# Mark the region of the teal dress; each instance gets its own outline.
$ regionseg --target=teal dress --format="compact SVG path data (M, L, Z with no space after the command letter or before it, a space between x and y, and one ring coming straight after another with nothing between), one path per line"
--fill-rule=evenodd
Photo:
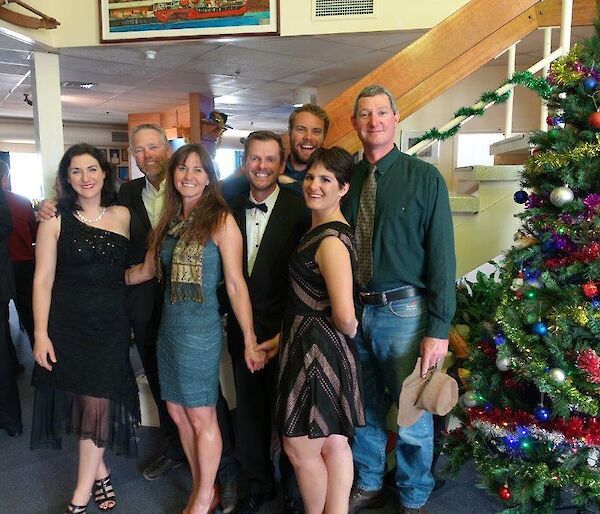
M220 254L216 245L211 239L205 245L202 258L202 304L191 300L171 301L171 261L177 239L171 236L167 236L160 250L160 258L164 270L163 275L165 283L164 301L157 345L157 355L160 387L162 399L187 407L211 406L216 405L218 396L219 365L221 356L223 340L222 326L218 310L217 287L221 277L221 265Z

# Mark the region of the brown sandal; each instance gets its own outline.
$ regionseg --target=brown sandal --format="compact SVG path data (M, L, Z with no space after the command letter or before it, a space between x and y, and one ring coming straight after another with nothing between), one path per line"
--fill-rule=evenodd
M110 472L106 477L95 481L93 486L92 493L96 504L99 509L105 511L111 510L115 508L117 504L116 496L112 484ZM103 507L101 506L108 502L112 502L112 506L108 507Z

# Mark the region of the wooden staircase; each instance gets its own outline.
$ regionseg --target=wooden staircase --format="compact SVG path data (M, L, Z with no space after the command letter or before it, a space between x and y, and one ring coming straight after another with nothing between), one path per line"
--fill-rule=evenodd
M326 146L339 145L354 153L360 148L360 143L351 125L350 118L356 96L361 89L370 84L382 84L389 88L396 97L401 119L405 118L491 60L510 46L539 28L560 25L562 0L472 0L395 56L357 82L324 107L331 121ZM574 0L572 26L591 25L596 12L597 0Z

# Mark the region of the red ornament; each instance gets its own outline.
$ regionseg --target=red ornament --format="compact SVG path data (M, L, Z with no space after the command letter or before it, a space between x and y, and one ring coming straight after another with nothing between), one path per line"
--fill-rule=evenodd
M597 296L598 294L598 288L594 282L591 281L586 283L581 286L582 288L583 293L586 298L593 298Z
M591 113L588 119L588 124L593 128L600 128L600 112L596 111L596 112Z
M594 350L590 348L579 352L576 361L576 365L586 374L589 381L596 384L600 383L600 358Z
M518 300L522 299L523 295L523 291L519 290L515 291L514 290L513 296L514 294L514 298Z
M512 496L510 489L505 485L505 486L500 487L498 490L498 496L504 501L509 501Z

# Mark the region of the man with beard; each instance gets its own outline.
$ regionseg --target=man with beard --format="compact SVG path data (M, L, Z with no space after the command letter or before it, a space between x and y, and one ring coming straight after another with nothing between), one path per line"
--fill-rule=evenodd
M309 226L310 218L303 200L286 186L278 186L278 180L284 163L284 151L280 137L273 132L260 131L249 134L245 142L243 167L250 186L250 193L243 194L229 202L233 214L241 230L244 243L244 270L253 309L253 321L259 350L264 351L268 362L261 371L251 373L245 364L243 338L234 316L230 313L227 320L227 329L229 349L232 359L237 399L235 433L237 458L247 481L246 494L237 512L241 514L258 513L263 505L276 497L274 469L270 454L272 429L271 415L276 395L277 373L277 352L288 287L288 263L290 255ZM282 450L280 462L281 480L286 498L283 512L289 514L304 512L291 465Z
M322 147L329 127L329 120L325 111L319 106L312 104L305 104L293 111L290 116L288 122L288 130L290 149L290 154L286 162L284 176L289 177L294 180L301 183L303 181L307 163L309 158L316 149Z

